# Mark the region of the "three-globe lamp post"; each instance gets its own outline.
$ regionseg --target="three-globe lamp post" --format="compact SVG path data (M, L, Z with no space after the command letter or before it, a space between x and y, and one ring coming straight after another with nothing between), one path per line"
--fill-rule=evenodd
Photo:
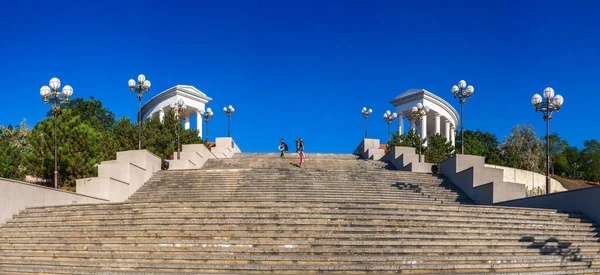
M177 158L179 161L180 157L180 147L181 125L181 120L184 118L187 107L183 100L179 98L179 100L174 102L171 106L175 112L175 115L178 121L176 133L177 141Z
M466 99L471 97L474 91L474 87L470 85L468 87L465 80L460 80L457 85L452 86L451 90L455 98L459 98L459 101L461 105L460 123L461 129L461 154L464 154L464 132L463 114L464 104L466 101Z
M391 140L391 136L390 127L392 123L397 117L397 113L394 112L393 115L388 109L384 114L383 116L384 120L388 125L388 147Z
M420 123L424 116L426 116L429 111L429 107L425 106L424 107L422 103L418 103L416 106L412 107L411 111L412 111L414 118L415 122L415 126L417 129L417 133L418 131L418 125L420 125ZM421 147L422 139L421 135L417 135L419 136L419 146L418 148L419 162L421 162Z
M365 138L369 137L368 136L368 118L372 113L372 109L368 109L368 111L366 107L363 107L362 110L362 115L365 119Z
M58 190L58 172L57 168L58 164L57 149L57 114L60 109L60 104L67 102L73 93L73 89L70 85L66 85L62 88L62 92L57 91L61 85L60 79L56 78L52 78L49 83L49 86L42 86L40 89L40 94L45 104L51 104L52 107L51 110L53 114L54 128L54 187Z
M136 93L138 100L138 149L141 150L142 148L142 126L141 101L144 94L149 91L151 84L150 80L146 80L146 78L142 73L138 77L138 83L136 83L134 79L129 79L128 84L130 91Z
M552 118L552 113L559 111L564 101L563 97L559 95L555 95L554 88L548 87L543 90L544 99L540 94L535 94L531 99L531 103L535 106L535 110L543 113L543 117L546 122L546 193L549 194L550 192L550 148L549 127L549 123Z
M229 107L223 107L224 114L225 113L228 117L228 137L231 137L230 130L230 120L231 116L234 112L235 110L232 105L227 106Z
M211 109L212 108L207 108L206 111L202 110L201 111L200 113L202 120L203 118L206 126L205 143L208 143L208 124L209 120L213 117L213 113Z

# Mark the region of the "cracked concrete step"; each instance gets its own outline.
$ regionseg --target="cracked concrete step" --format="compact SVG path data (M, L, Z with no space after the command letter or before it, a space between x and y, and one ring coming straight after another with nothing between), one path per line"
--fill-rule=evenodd
M173 253L151 254L111 253L112 254L83 252L72 253L58 252L0 252L0 257L6 260L46 260L50 259L61 260L81 260L92 259L101 261L122 262L132 261L137 262L166 262L184 260L188 263L225 264L233 262L240 264L244 263L251 264L278 264L278 262L291 261L298 265L317 264L324 265L333 263L338 264L352 264L358 262L362 264L379 264L383 262L390 264L440 264L451 263L455 264L518 263L547 262L579 261L596 262L600 259L600 255L543 255L497 256L493 255L481 256L407 256L373 255L365 256L343 255L293 255L289 254L253 255L201 254L185 254Z
M69 234L51 235L37 235L33 234L21 235L0 235L0 240L9 241L19 241L23 239L34 240L59 240L63 239L78 240L85 240L91 237L100 240L108 240L133 239L140 240L151 239L170 240L193 239L232 240L283 240L287 239L300 240L344 240L348 239L353 240L379 240L383 241L406 240L441 240L464 241L499 240L505 241L534 242L535 238L529 235L526 237L515 236L481 235L458 234L452 235L424 234L413 233L409 234L342 234L285 233L236 233L224 234L220 232L215 233L197 232L179 233L167 232L165 233L139 233L89 234L91 233L68 235ZM565 236L559 239L551 233L537 235L537 240L554 240L546 243L552 244L556 242L562 243L569 242L594 242L598 239L594 237L572 236Z
M125 215L136 215L141 216L159 214L181 214L220 213L257 214L255 213L288 214L296 213L303 214L343 214L366 215L380 215L397 216L404 215L427 216L437 216L442 215L446 217L473 217L472 213L466 212L457 212L445 211L442 213L439 211L407 209L383 210L361 209L348 209L290 208L278 209L243 207L219 208L204 208L196 207L194 208L155 208L143 209L96 210L60 212L52 212L51 217L55 218L62 217L78 217L81 219L87 219L104 216ZM540 220L545 221L549 219L560 221L568 221L582 223L592 223L592 221L580 215L550 217L546 216L536 216L517 214L486 214L486 218L503 218L515 220ZM48 212L23 212L13 219L16 220L26 218L44 218L49 217Z
M553 267L566 268L570 267L579 268L594 266L598 264L597 262L554 262L532 263L504 263L494 264L490 263L480 264L405 264L387 265L365 264L336 264L335 262L325 265L317 265L309 264L305 265L291 264L265 265L267 264L199 264L177 263L159 263L103 262L81 261L52 261L30 260L4 260L0 259L0 270L17 265L24 265L28 267L38 266L41 267L72 267L73 269L84 268L113 268L122 270L149 269L152 271L164 271L180 269L188 269L191 271L200 271L209 270L219 272L226 272L230 270L239 271L314 271L383 271L396 272L399 270L406 272L423 273L423 271L446 271L450 270L479 271L508 271L512 269L528 269L532 270Z
M161 234L183 232L182 234L193 234L206 231L211 232L219 232L225 236L236 233L245 232L276 233L280 233L289 231L297 233L326 234L358 233L387 234L437 234L441 235L466 234L507 236L520 235L532 240L540 239L543 236L550 234L559 239L563 237L594 237L598 234L592 231L554 230L529 230L509 229L493 230L485 228L481 229L461 228L463 229L443 228L419 228L416 230L412 228L368 227L335 227L313 226L188 226L184 227L174 226L132 227L111 227L81 228L53 228L51 232L44 228L19 227L13 228L6 228L0 231L0 236L6 237L26 235L49 236L59 233L65 234L70 233L84 234L92 236L107 234L113 235L142 234Z
M56 246L49 245L39 246L0 246L0 251L9 252L22 252L27 251L32 252L47 251L52 252L56 251L69 252L92 252L107 253L122 252L159 253L220 254L229 254L234 253L242 255L249 254L297 254L302 255L306 254L317 255L354 255L358 253L364 254L385 255L436 255L440 256L445 255L453 256L468 255L502 255L506 256L533 255L537 256L542 255L571 255L575 254L590 255L596 255L600 252L600 248L581 247L565 248L548 247L532 248L508 248L504 247L486 248L450 248L446 247L440 248L431 247L419 248L380 248L358 247L349 248L315 247L311 248L299 247L268 248L246 247L204 246L185 246L170 244L158 246L154 245L128 246L66 246L62 245Z

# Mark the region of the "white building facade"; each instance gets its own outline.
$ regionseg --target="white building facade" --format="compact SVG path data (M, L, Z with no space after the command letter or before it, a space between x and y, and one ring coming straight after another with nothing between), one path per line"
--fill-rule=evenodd
M190 120L191 116L196 115L196 128L199 132L199 136L202 136L202 119L201 114L205 109L205 105L212 99L195 87L186 85L177 85L166 90L153 97L143 105L141 111L143 120L151 117L158 118L162 121L167 110L171 108L171 105L181 99L187 106L184 116L184 129L190 129Z
M425 140L427 137L438 133L450 141L455 145L456 130L459 123L459 116L457 112L451 105L441 98L430 92L424 89L410 89L394 98L390 103L395 106L398 117L398 131L400 134L407 133L409 129L415 129L415 121L411 109L419 103L430 108L430 111L423 118L418 128L420 137ZM405 118L409 124L405 126Z

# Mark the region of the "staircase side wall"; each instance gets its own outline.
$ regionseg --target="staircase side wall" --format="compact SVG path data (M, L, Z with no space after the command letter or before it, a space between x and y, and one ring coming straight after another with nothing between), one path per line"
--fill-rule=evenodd
M594 221L595 223L600 224L600 187L592 187L588 188L585 188L530 197L496 203L497 206L508 206L533 208L554 209L562 212L581 213Z
M29 207L34 207L60 205L96 203L100 203L107 202L107 200L95 197L88 196L66 191L46 187L8 179L0 178L0 225L3 224L21 211Z

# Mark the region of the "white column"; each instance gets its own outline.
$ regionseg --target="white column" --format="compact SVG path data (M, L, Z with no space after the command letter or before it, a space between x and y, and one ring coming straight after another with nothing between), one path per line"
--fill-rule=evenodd
M435 116L435 134L441 134L441 132L440 127L441 129L440 120L440 116L441 115L437 114Z
M455 127L453 126L451 126L451 137L452 145L455 146L455 138L456 134L455 131Z
M416 126L414 118L413 118L411 119L410 120L410 128L411 130L415 130Z
M398 134L401 135L403 134L404 124L404 116L403 114L399 114L398 119L399 120L398 123L399 124L398 129Z
M445 137L447 141L448 141L452 140L450 138L450 122L451 121L447 120L445 122Z
M202 137L202 123L203 119L202 119L200 111L198 111L200 110L196 111L196 115L197 123L196 129L198 130L198 136L201 137Z
M185 130L190 129L190 116L188 115L184 117L184 128L187 129Z
M427 115L425 115L422 117L421 124L421 139L425 139L424 143L422 144L425 146L427 146Z
M161 123L164 121L164 112L163 110L159 110L158 113L159 119Z

